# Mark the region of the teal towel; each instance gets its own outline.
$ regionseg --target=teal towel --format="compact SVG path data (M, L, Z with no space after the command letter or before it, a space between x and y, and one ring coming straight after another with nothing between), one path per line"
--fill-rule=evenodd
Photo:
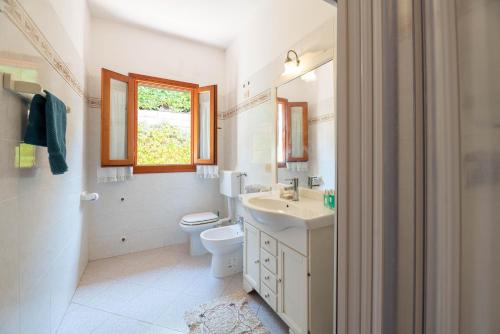
M68 170L66 162L66 141L65 137L66 131L66 117L67 109L64 103L49 92L45 90L46 98L38 94L34 96L30 106L30 111L28 124L24 139L25 143L34 145L47 147L49 155L49 162L52 174L57 175L62 174Z
M47 147L47 135L45 113L45 109L46 101L45 97L37 94L33 98L31 102L28 123L24 138L24 142L28 144Z
M46 90L46 102L45 111L47 135L47 144L49 156L49 161L51 170L54 175L62 174L68 170L68 167L65 160L66 158L66 141L67 107L63 102Z

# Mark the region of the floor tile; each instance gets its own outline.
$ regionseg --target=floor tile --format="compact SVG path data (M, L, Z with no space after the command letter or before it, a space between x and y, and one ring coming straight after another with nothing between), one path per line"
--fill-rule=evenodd
M188 287L192 285L193 283L199 276L197 273L189 269L181 267L176 267L166 272L162 273L156 281L152 283L152 287L168 291L174 289L180 292L185 291Z
M109 313L73 303L69 307L57 332L57 334L85 334L90 333L98 327L111 316Z
M184 318L185 313L199 306L221 296L244 292L242 284L243 278L242 273L221 279L212 277L210 271L210 255L194 257L189 256L187 245L177 245L90 262L85 271L73 298L73 302L67 312L57 333L62 334L87 334L91 333L134 334L170 334L189 333ZM257 293L253 292L248 295L249 305L265 325L274 334L288 333L288 329L275 312L271 310Z
M213 277L209 274L207 274L198 277L186 288L185 292L186 294L198 297L202 297L206 300L214 299L221 296L226 288L229 284L232 278L217 278Z
M155 320L154 323L161 326L184 332L188 330L184 317L185 313L191 310L197 306L207 301L206 298L182 294L175 300L172 305Z
M113 281L109 283L104 291L84 304L85 305L113 313L119 313L129 305L130 301L142 293L147 288L141 285L131 284L119 281Z
M151 325L140 321L123 317L122 316L112 315L105 321L96 329L91 333L94 334L144 334L148 333L151 329Z
M243 287L242 284L243 278L242 274L237 274L232 276L229 282L225 287L224 292L223 290L223 295L228 295L238 293L244 293Z
M153 322L172 305L179 293L174 290L166 291L152 288L148 288L135 298L130 301L127 307L126 307L119 313L125 316L138 320Z
M257 314L258 317L264 325L264 326L270 330L272 334L288 334L289 331L287 326L265 302L263 302Z
M92 300L96 298L103 293L104 293L111 283L111 280L97 280L89 282L81 283L76 290L72 301L79 304L88 305Z
M250 292L252 293L247 294L248 301L249 303L249 307L257 314L260 308L264 302L262 298L254 291Z

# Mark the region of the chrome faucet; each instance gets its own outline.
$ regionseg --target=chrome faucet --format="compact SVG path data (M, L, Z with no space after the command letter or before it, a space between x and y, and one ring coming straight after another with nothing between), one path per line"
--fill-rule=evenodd
M320 185L321 180L319 176L308 176L308 187L309 189L313 189L313 187L319 187Z
M299 178L297 177L293 177L295 178L287 179L287 181L290 181L292 186L293 186L293 193L292 200L295 201L299 201L299 188L298 190L299 184Z

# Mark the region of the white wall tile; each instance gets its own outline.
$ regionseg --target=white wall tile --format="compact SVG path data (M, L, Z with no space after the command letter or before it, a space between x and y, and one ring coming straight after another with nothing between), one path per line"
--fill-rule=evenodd
M49 275L47 274L37 280L30 281L25 285L20 285L20 333L27 334L37 333L46 334L51 334L51 296Z
M14 199L8 201L0 202L0 211L2 214L0 221L0 311L0 333L17 333L19 329L19 262L17 246L19 239L18 230L16 225L18 210L17 206L18 202Z
M42 56L23 33L4 15L0 15L0 52L2 56L0 64L24 68L31 68L37 71L38 79L42 86L56 95L72 108L72 113L68 115L67 134L67 161L70 172L57 176L52 175L49 168L47 148L36 147L36 166L28 169L15 168L15 148L23 138L26 125L27 109L21 97L4 90L0 90L0 113L3 117L0 126L0 333L14 334L19 333L54 333L69 304L87 260L86 234L79 197L85 178L83 166L84 143L83 138L83 119L84 101L50 64ZM57 16L48 0L41 1L21 0L23 6L37 23L48 23L52 28L41 32L53 45L65 45L64 50L60 50L71 69L80 72L79 80L83 79L82 70L83 62L64 32L54 30L60 27Z

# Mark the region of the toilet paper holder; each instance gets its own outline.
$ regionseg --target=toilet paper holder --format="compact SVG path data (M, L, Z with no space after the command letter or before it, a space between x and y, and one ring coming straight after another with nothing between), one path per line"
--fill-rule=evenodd
M80 196L81 201L95 201L99 199L99 194L97 193L90 193L86 191L85 191L81 193Z

